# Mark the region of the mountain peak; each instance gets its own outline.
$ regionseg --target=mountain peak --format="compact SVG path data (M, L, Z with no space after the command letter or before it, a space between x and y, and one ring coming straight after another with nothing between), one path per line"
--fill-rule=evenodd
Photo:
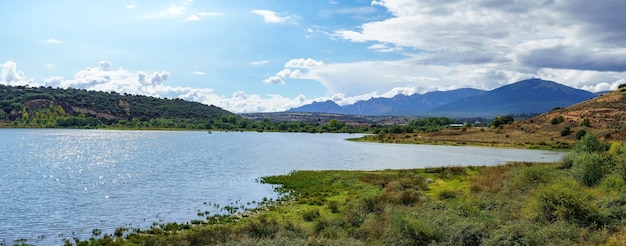
M485 91L469 88L464 88L448 91L435 91L422 94L404 95L397 95L391 98L372 98L368 100L359 101L351 105L340 106L332 101L316 102L286 111L288 112L317 112L362 115L403 115L424 116L431 115L453 117L492 117L496 115L531 113L541 113L546 112L555 107L564 107L596 97L593 93L566 86L559 83L538 78L533 78L520 81L500 87L490 91Z
M290 109L285 112L297 112L320 113L332 113L345 114L344 109L333 101L331 100L325 100L327 101L323 101L319 102L315 101L310 104L295 108Z

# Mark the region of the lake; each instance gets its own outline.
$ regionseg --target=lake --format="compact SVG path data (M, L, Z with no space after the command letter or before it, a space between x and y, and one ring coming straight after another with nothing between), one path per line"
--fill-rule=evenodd
M181 131L133 131L42 129L0 129L0 243L11 245L15 240L22 239L34 244L62 244L66 238L89 239L94 228L111 235L117 227L148 228L154 223L185 222L200 218L198 212L220 213L220 208L229 205L251 207L265 198L277 198L271 186L255 182L259 177L287 173L293 170L367 170L416 168L459 165L495 165L513 161L552 162L560 160L563 152L496 148L363 143L344 140L361 135L333 134L231 132Z

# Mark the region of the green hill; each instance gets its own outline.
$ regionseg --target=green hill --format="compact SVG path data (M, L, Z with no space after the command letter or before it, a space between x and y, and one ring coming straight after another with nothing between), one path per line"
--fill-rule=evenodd
M232 113L215 106L186 101L181 99L163 99L146 96L82 90L78 89L60 89L48 87L38 87L10 86L0 85L0 125L16 127L74 127L89 128L105 126L127 127L174 128L189 128L210 129L231 121L237 121L239 117Z

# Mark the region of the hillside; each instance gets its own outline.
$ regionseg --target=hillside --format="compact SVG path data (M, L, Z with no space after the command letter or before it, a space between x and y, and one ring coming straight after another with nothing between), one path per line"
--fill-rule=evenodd
M626 90L622 90L614 91L598 97L573 105L569 107L556 109L527 120L521 121L518 124L528 130L547 131L560 131L567 126L573 133L582 129L595 134L601 137L614 140L622 140L626 139L626 134L625 130L626 122ZM571 138L573 136L566 136Z
M151 120L172 120L177 119L192 122L208 122L217 120L224 116L235 115L220 108L199 103L186 101L179 99L163 99L145 96L81 90L77 89L61 89L41 87L34 88L21 86L16 87L0 85L0 122L18 122L32 124L56 124L68 119L74 120L90 119L84 121L93 121L89 124L98 124L98 120L101 124L109 125L134 120L143 122ZM45 121L47 122L35 122L36 120Z
M552 119L561 116L565 119L566 122L579 123L586 119L588 119L591 126L598 128L617 129L623 127L626 122L626 92L622 91L615 91L600 96L596 98L579 103L566 108L554 110L535 117L536 121L541 122L548 122Z

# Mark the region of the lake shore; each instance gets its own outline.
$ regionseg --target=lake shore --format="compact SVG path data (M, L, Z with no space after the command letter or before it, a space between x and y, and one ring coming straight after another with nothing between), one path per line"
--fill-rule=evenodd
M92 245L184 245L188 244L269 245L447 245L461 243L465 245L496 245L511 244L534 245L548 244L559 245L618 245L626 241L625 217L614 217L626 209L625 204L603 205L622 200L623 179L610 176L596 187L589 187L579 184L570 174L573 169L563 168L562 163L530 163L518 162L497 166L473 167L446 167L398 170L362 171L298 171L283 175L264 177L261 182L277 185L277 190L284 195L276 202L242 214L225 217L219 216L194 225L171 225L118 237L113 236L90 241ZM545 197L565 200L570 204L560 205L545 201ZM618 186L610 184L615 182L622 184Z
M489 147L512 148L552 150L560 150L569 149L576 139L553 136L547 132L543 132L531 134L515 129L496 129L485 127L465 127L463 128L450 128L435 132L403 133L387 133L372 135L367 135L363 137L350 139L351 141L366 142L388 143L446 145L455 146L472 146Z

